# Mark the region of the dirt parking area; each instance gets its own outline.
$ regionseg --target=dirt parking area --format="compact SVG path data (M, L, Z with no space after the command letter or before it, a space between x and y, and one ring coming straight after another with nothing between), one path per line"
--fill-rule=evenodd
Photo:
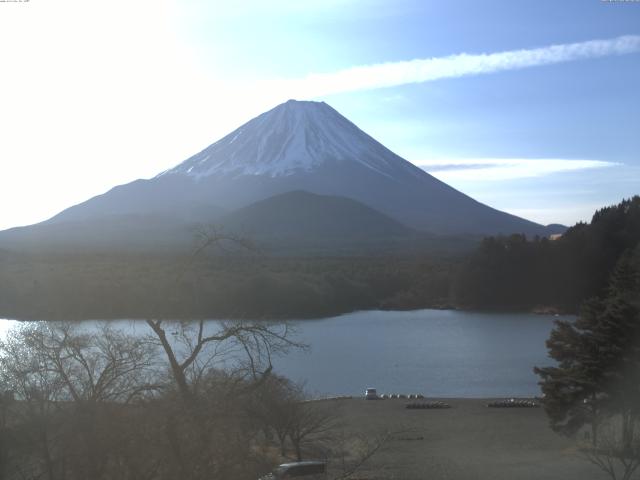
M553 479L572 480L607 479L604 474L579 455L574 442L556 434L549 428L546 414L542 408L489 408L485 405L493 399L439 399L451 405L451 409L405 409L406 400L376 400L353 399L336 401L336 407L343 415L345 429L374 437L386 431L394 432L385 445L356 476L357 478L384 479L529 480Z

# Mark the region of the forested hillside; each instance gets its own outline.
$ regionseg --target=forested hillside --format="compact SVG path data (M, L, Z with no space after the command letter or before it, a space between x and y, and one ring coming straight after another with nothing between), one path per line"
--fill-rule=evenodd
M421 257L273 257L251 256L205 256L189 264L189 258L153 256L65 256L0 258L0 318L42 319L131 318L294 318L319 317L366 309L407 309L446 306L449 299L450 279L456 264L450 260Z
M0 250L0 317L39 319L131 318L295 318L320 317L366 309L456 308L486 310L576 312L582 301L601 294L613 267L624 252L635 249L640 254L640 196L597 211L590 224L578 223L557 240L542 238L527 239L524 235L485 238L475 251L464 256L460 253L347 256L275 256L252 252L235 254L210 252L195 259L187 256L70 253L30 255Z
M571 228L559 239L537 238L530 240L521 235L505 237L487 237L463 265L455 282L455 300L458 305L475 308L528 309L549 307L574 312L582 301L602 293L613 267L625 251L639 249L640 235L640 195L597 211L589 224L580 223Z

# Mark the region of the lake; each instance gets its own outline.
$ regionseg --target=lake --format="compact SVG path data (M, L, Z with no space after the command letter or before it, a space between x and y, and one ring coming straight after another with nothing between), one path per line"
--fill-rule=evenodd
M547 315L468 312L449 310L417 310L413 311L362 311L329 318L294 322L298 340L311 345L308 352L298 351L274 360L274 370L297 381L306 381L306 388L312 395L360 395L367 386L377 388L379 393L417 393L439 397L493 397L532 396L540 394L536 376L532 372L533 366L546 366L552 364L544 345L556 318L572 318ZM0 337L16 322L9 320L0 320ZM146 326L134 321L136 331L144 331ZM131 325L130 321L117 321L117 325Z

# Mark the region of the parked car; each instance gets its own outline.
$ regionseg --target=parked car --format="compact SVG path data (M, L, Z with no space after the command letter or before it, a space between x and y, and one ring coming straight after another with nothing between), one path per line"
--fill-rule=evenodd
M326 463L322 461L303 461L301 462L297 462L282 464L276 468L273 472L260 478L260 480L281 480L302 477L306 480L326 480Z
M377 392L375 388L367 388L365 391L365 399L370 400L377 400L378 398Z

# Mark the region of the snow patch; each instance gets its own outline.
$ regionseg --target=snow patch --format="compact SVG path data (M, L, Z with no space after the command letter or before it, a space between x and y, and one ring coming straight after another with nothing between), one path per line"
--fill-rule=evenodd
M213 175L261 175L273 177L287 176L303 172L310 172L326 162L355 162L382 175L393 177L400 171L414 175L418 169L399 157L372 138L324 102L289 101L257 117L166 173L186 175L197 179Z

